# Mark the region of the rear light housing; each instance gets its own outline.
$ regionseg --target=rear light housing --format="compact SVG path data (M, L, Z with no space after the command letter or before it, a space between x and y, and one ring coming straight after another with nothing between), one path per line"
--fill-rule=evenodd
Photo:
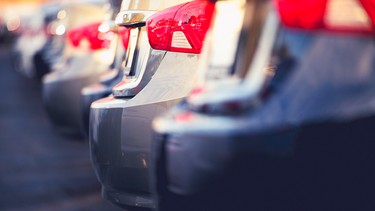
M329 31L346 32L372 34L375 32L374 28L375 18L375 0L274 0L274 3L278 10L282 23L287 26L297 28L315 30L317 29Z
M150 44L153 49L187 53L192 53L199 54L201 51L206 33L210 25L212 16L214 9L214 3L203 0L198 0L174 6L159 12L148 18L146 24L148 36Z
M95 24L91 24L74 28L68 31L68 39L71 44L75 47L79 47L83 40L87 40L89 44L89 49L92 50L97 50L107 48L109 48L111 40L114 38L114 32L110 30L109 30L105 32L100 32L99 29L100 25L101 27L101 23L93 23Z

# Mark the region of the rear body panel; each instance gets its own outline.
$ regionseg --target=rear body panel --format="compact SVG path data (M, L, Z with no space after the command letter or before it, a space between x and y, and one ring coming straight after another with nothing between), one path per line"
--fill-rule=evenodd
M94 102L91 107L90 134L90 144L92 160L99 178L103 186L103 195L113 202L121 206L155 207L155 203L151 195L149 180L149 167L150 147L152 136L151 122L154 117L163 113L176 104L190 92L196 82L198 72L197 67L198 55L175 53L168 52L159 65L155 66L147 64L147 68L153 68L157 67L157 70L146 86L134 97L130 98L118 99L111 97ZM143 202L146 198L147 203L135 203L140 196ZM146 69L146 72L151 70Z

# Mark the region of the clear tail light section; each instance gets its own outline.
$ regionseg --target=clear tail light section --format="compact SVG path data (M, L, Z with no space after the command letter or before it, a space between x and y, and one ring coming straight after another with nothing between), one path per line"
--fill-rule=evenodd
M274 0L275 6L277 7L282 23L289 27L314 30L321 29L330 31L359 33L372 34L375 32L374 28L375 18L375 0Z
M92 50L97 50L102 49L109 48L111 40L114 38L114 32L110 30L104 32L100 32L103 30L99 30L101 23L93 23L95 24L91 24L74 28L68 31L68 39L71 44L75 47L79 47L84 41L87 41L89 45L89 49Z
M155 14L148 19L146 23L147 31L150 44L153 49L187 53L192 53L199 54L201 51L206 33L210 25L212 16L214 9L214 3L203 0L196 0L194 1L182 4L166 9Z

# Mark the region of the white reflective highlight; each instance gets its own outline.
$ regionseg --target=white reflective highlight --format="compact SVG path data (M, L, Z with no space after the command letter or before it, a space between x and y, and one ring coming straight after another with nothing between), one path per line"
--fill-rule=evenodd
M65 18L67 14L68 13L64 10L60 10L57 15L57 18L60 19L60 20Z
M66 31L66 29L64 25L61 25L57 26L55 33L57 35L63 35Z
M14 31L18 29L20 27L21 23L20 17L17 15L13 15L15 16L11 16L7 22L6 25L8 31Z
M98 31L104 33L108 32L110 29L110 28L109 24L105 22L106 23L103 23L98 27Z

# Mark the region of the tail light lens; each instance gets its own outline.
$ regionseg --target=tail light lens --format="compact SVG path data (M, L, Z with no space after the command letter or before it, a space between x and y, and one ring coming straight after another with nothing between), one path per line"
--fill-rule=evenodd
M201 51L205 35L209 27L214 9L214 3L202 0L198 0L178 5L164 10L155 14L148 19L146 25L150 44L153 49L171 51L175 52L194 53L199 54Z
M82 30L77 29L79 28L75 28L68 31L68 40L74 47L78 47L83 37L83 33Z
M309 29L323 29L332 31L362 33L374 33L375 13L375 0L273 0L279 12L281 20L284 24L290 27Z
M113 32L109 30L105 32L100 32L98 28L102 25L99 23L94 23L96 24L92 24L79 27L71 29L68 33L68 39L70 42L74 47L78 47L82 42L84 40L88 41L89 45L90 50L97 50L110 47L110 43L114 36L114 32Z

